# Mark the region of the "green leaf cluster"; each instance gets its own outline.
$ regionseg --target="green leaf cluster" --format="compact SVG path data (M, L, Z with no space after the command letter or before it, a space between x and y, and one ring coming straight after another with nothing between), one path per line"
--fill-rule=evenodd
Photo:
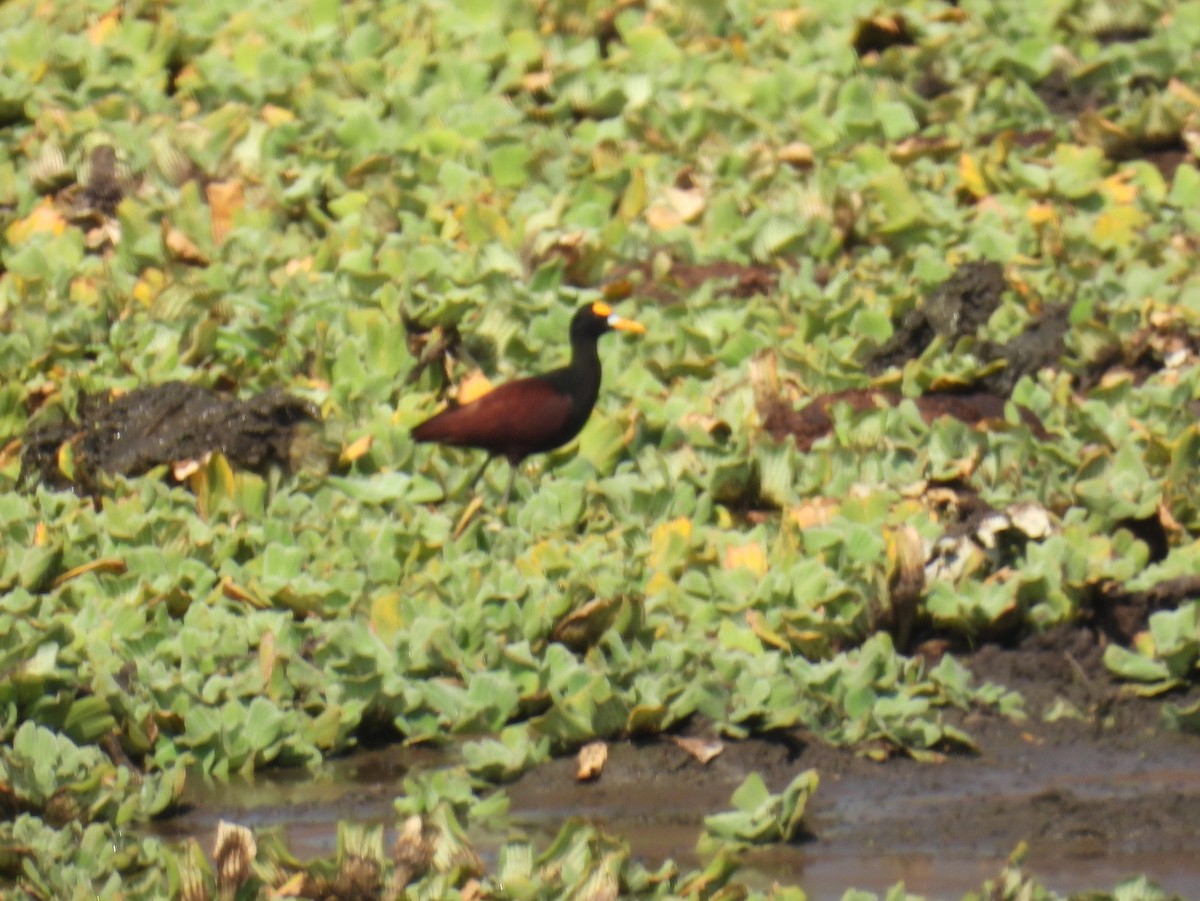
M932 755L971 743L945 712L980 704L1015 713L1019 699L976 683L951 655L929 668L875 628L894 573L888 537L904 526L931 544L946 526L920 489L963 478L994 508L1036 503L1052 513L1052 535L982 557L955 579L930 580L920 599L921 623L969 642L1072 621L1100 583L1137 589L1195 571L1200 508L1192 483L1198 451L1200 287L1194 263L1200 192L1194 140L1200 15L1195 4L1006 1L963 7L913 0L895 8L911 40L860 53L855 40L879 4L474 2L289 0L122 6L9 1L0 10L0 790L19 810L4 822L5 876L39 897L136 895L162 851L121 831L176 799L184 766L218 777L277 764L313 764L380 732L411 743L463 742L463 767L407 789L400 812L466 815L493 785L593 739L659 734L701 717L732 738L793 728L873 755ZM172 379L251 392L281 386L319 406L328 443L346 450L332 470L235 474L217 454L182 486L164 470L103 483L104 503L19 485L16 440L30 428L77 411L81 396ZM649 327L643 341L605 340L602 400L577 444L525 466L517 503L468 519L456 501L475 458L413 445L408 432L472 366L500 379L557 365L570 313L617 274L631 281L626 309ZM806 450L763 433L762 394L787 402L871 384L863 364L898 322L965 260L1001 261L1012 289L978 335L934 343L879 382L909 397L992 372L982 345L1004 345L1055 304L1070 306L1061 366L1020 379L1002 423L982 431L945 418L928 424L912 402L865 412L834 404L831 432ZM503 884L522 897L555 892L659 894L725 886L726 862L687 878L639 870L619 844L575 823L538 865L528 845L502 854ZM1144 637L1105 656L1112 672L1151 694L1193 681L1200 648L1193 604L1155 614ZM803 791L781 807L751 787L722 837L790 838ZM123 197L106 220L80 213L94 149L115 147ZM1163 513L1176 525L1167 557L1153 566L1134 525ZM1196 709L1171 707L1173 722L1196 729ZM1036 414L1049 437L1037 438L1015 406ZM118 748L141 774L100 750Z

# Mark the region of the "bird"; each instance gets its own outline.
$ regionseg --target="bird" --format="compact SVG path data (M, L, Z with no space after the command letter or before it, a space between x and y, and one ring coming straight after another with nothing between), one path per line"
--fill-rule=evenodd
M566 366L545 373L507 382L466 404L451 407L418 424L410 431L414 441L485 450L488 455L466 489L470 492L494 458L504 456L511 467L501 506L508 504L519 465L528 456L553 450L575 438L588 420L598 397L602 373L597 344L600 337L613 329L642 335L646 328L634 320L618 316L605 301L598 301L581 306L572 317L569 332L571 359Z

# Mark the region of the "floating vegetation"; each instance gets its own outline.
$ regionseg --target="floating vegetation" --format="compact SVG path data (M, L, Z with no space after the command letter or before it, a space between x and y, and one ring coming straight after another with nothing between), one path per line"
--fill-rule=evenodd
M1019 712L1020 698L976 678L960 658L996 639L1015 644L1085 630L1119 702L1195 689L1200 502L1193 487L1200 442L1199 168L1200 4L1069 2L1054 16L1032 3L805 6L665 2L451 4L290 0L122 6L88 15L70 5L13 0L0 6L0 529L0 894L39 898L246 894L441 895L736 896L735 858L748 843L804 841L806 804L823 772L774 792L750 779L728 809L711 811L702 868L645 870L620 839L575 822L548 848L511 835L498 859L477 851L463 825L502 783L568 754L587 786L603 786L620 741L704 733L718 743L791 733L878 759L938 760L978 748L972 716ZM395 790L402 843L348 825L334 860L292 863L272 836L227 828L217 858L136 836L178 802L185 777L223 779L281 765L307 766L374 741L463 746L461 763ZM606 385L578 439L527 462L505 510L492 472L473 507L449 502L470 478L463 457L415 445L410 432L445 400L565 363L572 311L594 303L623 304L648 327L643 341L601 346ZM1190 694L1160 708L1171 725L1191 731L1199 718ZM999 898L1037 892L1013 869L992 886Z

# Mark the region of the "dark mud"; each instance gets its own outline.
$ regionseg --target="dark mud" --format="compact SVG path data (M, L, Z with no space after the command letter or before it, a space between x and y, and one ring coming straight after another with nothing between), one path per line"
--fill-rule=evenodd
M1097 90L1079 83L1061 69L1055 69L1034 86L1034 91L1052 116L1065 119L1073 119L1087 112L1092 112L1103 102L1103 98Z
M938 392L912 398L926 422L948 415L975 427L1003 421L1006 401L1017 381L1047 366L1060 366L1067 324L1066 307L1056 307L1033 319L1025 331L1004 344L978 339L972 349L984 371L975 381L952 392ZM866 371L875 376L903 367L905 363L921 356L937 336L945 340L948 353L960 338L975 336L1000 305L1008 284L1001 266L991 261L973 261L963 264L920 305L895 323L893 335L866 360ZM800 450L806 450L833 430L832 407L845 403L858 412L901 402L899 393L873 389L849 389L816 397L797 410L783 397L764 395L755 398L765 431L779 442L792 435ZM1021 407L1017 414L1039 440L1049 435L1034 413Z
M1075 628L1028 640L1018 648L986 647L964 659L979 678L1018 690L1026 699L1027 718L1013 721L989 712L952 710L946 717L970 733L980 751L925 764L903 756L879 763L796 734L726 744L724 751L704 766L668 738L614 744L598 781L578 783L574 758L555 760L507 787L513 824L545 845L567 817L584 817L627 839L635 855L651 864L671 857L684 866L699 863L694 850L706 815L728 808L731 794L749 772L757 771L774 791L805 769L816 768L822 780L805 816L809 836L799 843L750 851L740 878L753 885L798 884L814 899L837 898L850 886L880 893L901 880L909 891L937 898L958 897L999 874L1006 860L1024 842L1026 871L1057 893L1110 888L1127 876L1145 873L1171 893L1200 898L1200 737L1162 729L1158 702L1131 697L1109 678L1101 662L1102 642L1090 628ZM165 837L196 836L208 848L219 817L257 828L281 825L300 858L333 853L338 819L396 824L391 804L409 767L435 765L443 759L428 752L383 748L333 764L316 777L269 774L254 787L193 788L188 812L157 825ZM495 851L503 836L476 833L473 837L486 855Z
M980 753L948 756L940 765L899 758L879 763L793 735L789 741L736 743L704 767L666 739L645 746L615 746L599 782L576 784L571 760L556 761L508 789L516 816L550 833L567 814L587 816L628 837L636 850L651 860L669 856L689 864L704 815L728 806L728 797L748 771L757 770L775 791L804 769L815 767L822 780L805 816L811 839L749 854L752 881L799 883L812 898L835 898L851 886L879 892L903 879L909 891L936 897L956 897L998 874L1008 856L1024 842L1027 846L1026 870L1058 893L1110 887L1130 874L1147 873L1171 893L1200 897L1200 862L1193 853L1200 834L1200 738L1160 729L1158 704L1125 697L1106 676L1089 634L1067 632L1013 651L990 646L968 660L979 677L1020 690L1027 699L1028 719L1015 721L976 711L951 715L975 739Z
M201 459L210 452L221 451L235 467L259 472L273 465L289 465L295 428L302 423L319 422L319 412L308 402L274 389L244 400L180 382L140 388L123 395L84 395L78 403L78 422L69 419L32 428L23 439L21 483L39 480L54 488L72 488L85 494L97 494L100 474L139 476L160 465ZM73 461L73 473L63 472L61 452L67 446Z
M808 451L817 440L831 433L833 426L832 409L839 404L848 405L855 413L899 404L904 399L899 393L870 389L849 389L818 396L799 409L794 409L780 397L761 398L758 406L763 428L774 440L781 441L790 436L794 438L798 449ZM931 394L911 398L927 423L947 415L972 426L985 426L989 423L1005 422L1005 398L990 394L975 392L963 394ZM1044 439L1047 433L1042 423L1031 411L1022 407L1017 411L1020 418L1036 437Z
M1189 158L1189 152L1182 128L1150 129L1138 121L1139 116L1129 115L1132 105L1160 101L1166 96L1166 84L1132 69L1126 77L1117 77L1102 84L1094 82L1085 75L1077 76L1056 68L1032 87L1052 119L1063 120L1077 137L1102 149L1110 161L1117 162L1144 160L1155 166L1167 181L1172 179L1178 166ZM1152 33L1147 25L1130 22L1092 35L1103 43L1121 43L1141 40Z
M905 46L915 46L917 42L916 37L910 28L908 21L901 14L878 14L858 21L851 42L853 48L859 57L882 53L890 47Z

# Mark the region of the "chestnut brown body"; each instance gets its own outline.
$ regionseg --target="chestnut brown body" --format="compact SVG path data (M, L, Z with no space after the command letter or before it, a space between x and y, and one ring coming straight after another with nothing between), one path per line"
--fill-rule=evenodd
M588 420L598 397L602 371L596 342L606 332L614 329L639 333L645 331L639 323L616 316L606 304L598 302L583 307L573 316L570 331L572 354L569 365L541 375L507 382L469 403L444 410L412 429L415 441L486 450L488 457L472 482L477 481L493 457L504 456L512 468L502 504L508 500L518 465L529 455L554 450L576 437Z

